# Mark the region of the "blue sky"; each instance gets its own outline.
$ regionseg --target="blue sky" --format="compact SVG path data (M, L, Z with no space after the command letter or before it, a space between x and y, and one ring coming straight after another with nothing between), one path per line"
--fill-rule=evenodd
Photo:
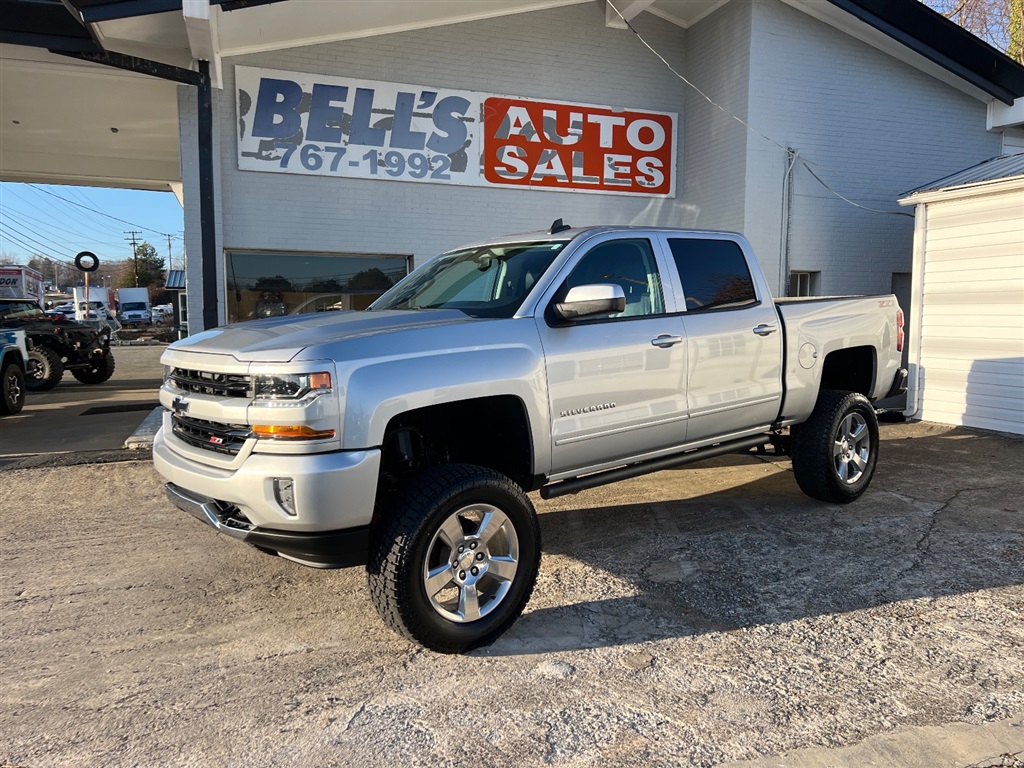
M171 193L105 188L13 183L0 183L0 255L25 263L33 254L40 253L59 262L71 263L78 252L85 250L94 252L101 261L122 261L131 257L133 251L125 233L132 230L139 232L136 239L149 241L166 261L168 254L167 234L171 235L171 256L175 268L181 268L183 256L183 212L175 196Z

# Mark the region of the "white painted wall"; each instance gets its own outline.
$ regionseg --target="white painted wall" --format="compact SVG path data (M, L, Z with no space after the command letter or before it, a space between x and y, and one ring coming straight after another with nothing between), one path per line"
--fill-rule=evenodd
M710 99L725 109L718 109L694 90L677 80L675 86L686 93L683 204L677 222L658 222L668 225L741 231L745 229L744 210L748 132L732 115L745 119L748 113L748 85L750 74L750 34L751 4L745 0L732 0L687 31L685 76Z
M877 210L898 211L897 199L906 191L999 154L1002 137L985 132L987 105L872 47L777 0L732 0L752 4L749 123L784 147L796 148L824 181L847 198ZM912 218L861 211L834 196L798 164L794 174L790 232L789 269L820 271L822 294L889 293L892 272L910 272L913 229ZM781 288L780 271L783 181L786 167L785 150L751 133L747 141L744 229L775 289Z
M555 217L576 224L675 222L678 199L663 204L650 198L332 178L238 171L234 66L241 65L558 100L679 113L676 179L682 179L682 160L684 96L682 84L627 31L605 28L602 4L586 4L363 39L233 57L224 61L224 90L215 93L216 120L221 134L219 221L223 222L219 249L255 249L412 255L418 264L436 253L471 241L518 232L547 229ZM683 68L683 29L646 14L636 20L639 30L679 68ZM185 201L192 322L199 321L198 199L192 194ZM179 106L182 115L183 169L186 188L197 189L194 162L195 93L182 88ZM223 292L223 263L219 264L218 288Z
M896 211L900 193L1000 153L1001 136L985 132L985 104L777 0L732 0L687 30L644 13L634 23L655 48L725 110L717 109L677 78L627 30L606 28L602 3L597 2L369 38L232 57L224 60L224 91L215 92L216 127L220 136L217 248L411 255L417 264L439 251L478 239L545 228L558 216L573 224L628 223L731 229L747 233L775 290L784 294L786 281L782 271L782 206L786 151L745 128L733 116L748 120L757 131L796 149L842 194L872 207ZM451 186L238 171L234 67L238 65L673 112L679 113L677 198L665 199ZM840 202L799 167L794 172L789 268L822 272L822 293L888 293L893 272L910 271L912 224L910 218L869 213ZM191 319L195 323L201 316L198 197L190 193L185 204ZM179 90L183 178L186 188L196 190L194 91ZM218 266L218 289L223 297L223 258Z
M915 391L911 393L910 405L919 404L918 419L1024 434L1024 182L1015 189L986 194L968 193L961 197L917 205L918 226L913 311L917 318L911 336L910 363L915 372Z

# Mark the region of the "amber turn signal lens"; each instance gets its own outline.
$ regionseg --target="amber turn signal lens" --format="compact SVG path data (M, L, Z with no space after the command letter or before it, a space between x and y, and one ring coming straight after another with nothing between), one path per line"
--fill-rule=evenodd
M336 430L317 430L304 425L254 425L251 430L259 437L278 439L316 439L333 438Z
M313 390L326 389L331 389L331 377L329 372L320 372L309 374L309 389Z

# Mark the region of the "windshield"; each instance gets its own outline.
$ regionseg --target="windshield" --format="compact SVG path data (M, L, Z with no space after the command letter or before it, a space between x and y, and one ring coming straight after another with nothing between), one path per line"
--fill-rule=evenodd
M0 319L4 320L11 319L36 318L48 318L43 310L37 305L29 301L22 302L6 302L0 303Z
M122 305L122 311L144 311L147 309L147 305L143 302L127 302Z
M533 286L568 241L545 241L486 246L460 250L439 256L414 272L386 293L371 306L370 310L458 309L473 317L509 318L514 315Z

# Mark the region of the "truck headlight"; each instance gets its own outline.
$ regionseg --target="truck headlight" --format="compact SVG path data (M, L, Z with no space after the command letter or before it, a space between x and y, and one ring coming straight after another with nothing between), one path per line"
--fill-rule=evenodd
M285 406L304 405L319 396L332 392L331 374L327 371L303 374L276 374L270 375L262 374L254 376L254 396L257 401L263 401L261 405L278 405Z

